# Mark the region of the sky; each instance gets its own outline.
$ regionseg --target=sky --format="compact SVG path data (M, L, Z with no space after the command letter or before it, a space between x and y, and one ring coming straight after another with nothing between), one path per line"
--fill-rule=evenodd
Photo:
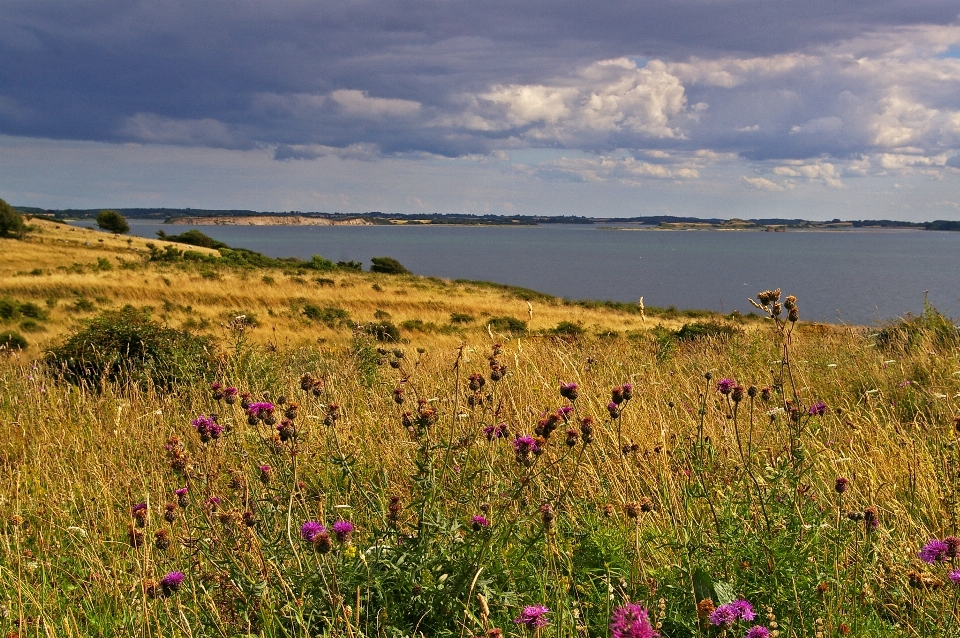
M0 197L16 205L50 208L171 207L289 211L631 216L653 215L923 220L960 218L960 5L954 0L645 0L336 0L3 0L0 11Z

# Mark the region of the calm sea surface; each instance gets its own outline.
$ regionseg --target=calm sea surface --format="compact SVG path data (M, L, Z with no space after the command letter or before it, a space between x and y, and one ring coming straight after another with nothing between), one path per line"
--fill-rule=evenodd
M252 249L274 257L321 255L331 260L361 260L367 268L372 256L393 256L415 274L491 281L522 286L571 299L597 299L635 302L642 295L647 306L752 311L747 299L763 289L779 287L797 297L802 319L867 324L921 310L925 290L931 302L950 317L960 317L960 232L908 231L798 231L783 233L696 231L611 230L589 225L547 225L534 227L447 227L443 226L293 227L202 226L197 229L229 245ZM154 238L159 228L172 235L192 227L130 219L133 234Z

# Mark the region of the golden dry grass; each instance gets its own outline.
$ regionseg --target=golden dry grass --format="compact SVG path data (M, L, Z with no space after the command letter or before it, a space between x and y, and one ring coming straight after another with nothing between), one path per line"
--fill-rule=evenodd
M451 312L475 316L474 324L464 327L465 332L486 331L484 318L507 315L528 322L531 332L549 330L562 321L579 323L590 332L644 330L660 324L673 329L684 323L678 319L643 318L638 314L603 308L586 308L553 300L528 302L508 290L432 278L335 271L330 273L214 268L188 263L147 263L149 242L160 248L169 245L206 254L218 254L216 250L117 235L35 219L29 221L36 228L22 241L0 238L0 297L49 305L48 319L35 331L24 335L37 351L46 347L77 326L78 321L104 309L117 308L127 304L152 307L157 317L174 327L199 328L201 332L220 333L222 325L239 313L255 317L260 326L249 333L256 342L280 345L298 345L319 340L342 342L349 337L349 331L306 320L302 311L304 304L345 309L355 323L374 322L377 311L388 313L393 324L416 319L440 327L449 325ZM449 330L445 333L404 331L404 337L419 344L451 346L462 339L462 333ZM79 298L94 303L93 311L75 308ZM107 260L111 270L98 269L98 260Z

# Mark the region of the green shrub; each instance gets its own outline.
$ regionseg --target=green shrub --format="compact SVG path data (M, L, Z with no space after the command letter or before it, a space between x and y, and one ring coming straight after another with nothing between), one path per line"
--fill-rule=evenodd
M101 210L96 219L97 225L102 229L117 234L129 232L130 228L125 218L118 212L114 210Z
M356 261L338 261L336 265L338 269L345 270L360 272L362 271L362 262Z
M335 280L327 278L315 278L314 281L316 284L322 287L329 286L335 286L336 283Z
M82 312L91 312L95 310L95 306L93 302L83 297L79 297L72 305L72 307L75 311Z
M43 326L36 321L32 319L26 319L19 324L19 328L24 332L39 332L44 330Z
M8 321L15 318L19 315L19 306L15 301L5 298L0 298L0 320Z
M467 324L471 323L475 321L475 317L471 315L464 313L450 313L450 324Z
M551 335L569 339L577 339L581 337L585 334L585 331L581 324L567 321L562 321L557 324L557 326L549 331Z
M128 306L120 310L105 312L88 322L86 326L70 335L66 341L52 350L45 358L46 365L56 374L74 384L97 384L104 380L145 385L149 383L168 388L179 382L194 381L209 374L215 367L213 343L206 338L164 326L151 320L149 311Z
M742 331L730 325L712 321L696 322L684 325L674 333L676 339L680 341L689 341L712 338L723 338L732 336Z
M406 330L422 332L434 332L437 330L437 326L432 322L425 322L420 319L410 319L401 323L401 327Z
M334 270L337 266L330 260L326 259L319 255L313 255L310 261L306 262L305 266L313 270L322 271L327 271Z
M110 271L113 267L111 262L106 258L97 258L97 263L94 270L101 271Z
M364 332L374 337L377 341L386 342L399 342L400 338L399 328L387 320L386 322L374 323L367 324L364 328Z
M306 304L303 308L303 314L311 320L326 324L330 328L341 326L350 327L351 323L349 313L344 309L333 307L321 307L311 304Z
M0 198L0 237L14 236L15 237L21 237L26 233L27 229L23 220L23 216L5 201Z
M30 302L25 302L19 305L19 311L22 316L33 319L42 320L46 318L46 313L37 304Z
M527 322L521 320L510 316L491 317L487 322L491 329L497 331L515 333L525 333L527 330Z
M192 229L177 235L168 235L162 230L157 231L158 237L163 240L186 244L195 246L218 249L229 247L225 243L215 240L196 229Z
M25 338L17 332L9 331L0 332L0 349L11 350L22 350L27 348L28 344Z
M380 321L384 321L388 320L392 318L391 314L385 311L379 309L374 312L374 319Z
M400 262L393 258L389 257L373 257L371 260L372 264L370 272L388 274L409 274L409 272Z

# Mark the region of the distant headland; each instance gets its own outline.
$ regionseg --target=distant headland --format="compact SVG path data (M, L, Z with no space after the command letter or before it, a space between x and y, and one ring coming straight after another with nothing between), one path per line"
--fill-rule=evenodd
M650 215L611 218L580 216L514 215L479 215L458 213L409 214L380 212L352 213L303 212L299 211L269 212L246 210L224 210L181 208L116 208L125 218L146 219L181 225L325 226L418 225L524 226L552 224L575 224L596 225L608 230L703 230L783 232L791 230L906 229L960 231L960 221L938 220L923 222L912 222L889 220L844 220L818 221L778 218L740 219L703 218L665 215ZM30 207L14 207L21 212L61 220L94 219L101 209L45 209Z

